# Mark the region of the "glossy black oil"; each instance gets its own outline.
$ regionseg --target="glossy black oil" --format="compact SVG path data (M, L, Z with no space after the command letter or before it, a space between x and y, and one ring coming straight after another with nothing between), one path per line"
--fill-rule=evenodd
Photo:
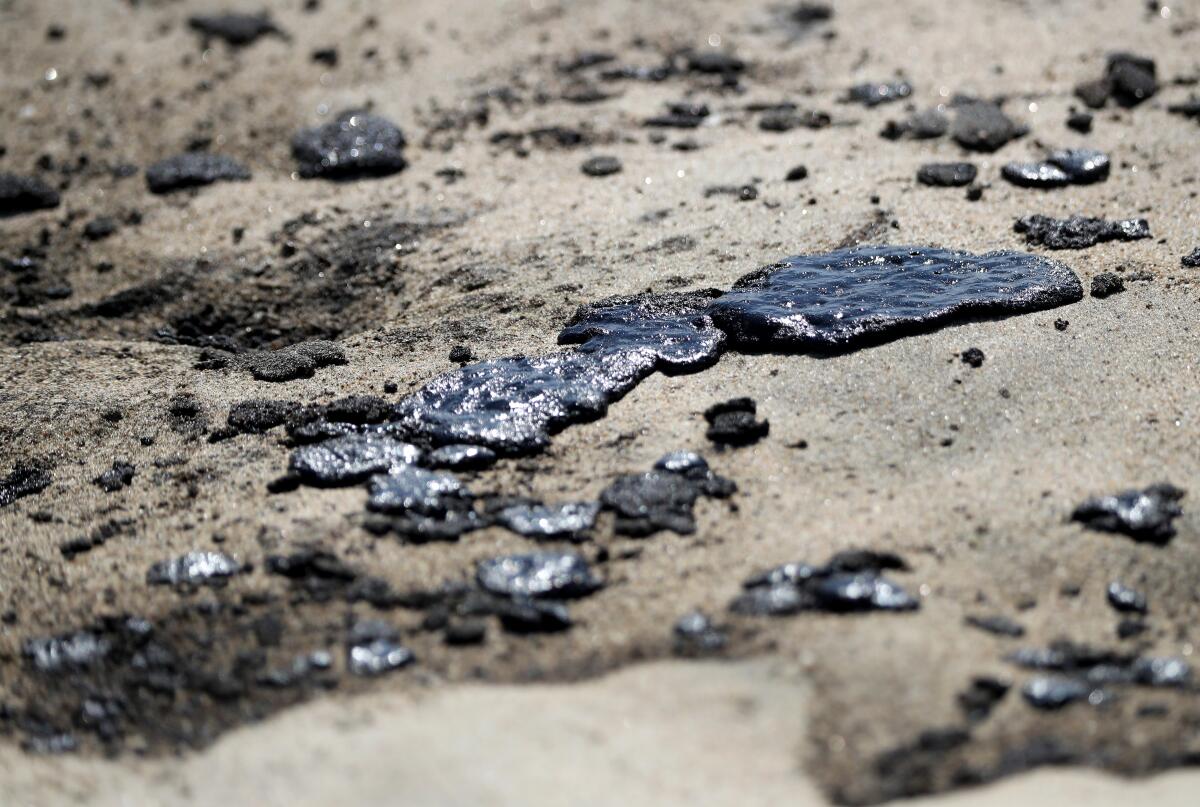
M971 253L924 247L859 247L818 255L795 257L742 278L729 293L716 300L707 312L728 336L732 346L749 350L787 352L825 352L846 350L958 322L1032 312L1075 302L1083 297L1082 285L1072 271L1062 264L1038 256L1014 252Z
M1071 518L1094 530L1125 534L1137 541L1163 545L1170 541L1177 533L1173 523L1183 512L1179 504L1186 492L1168 483L1160 483L1141 490L1130 490L1111 495L1088 499L1077 507Z
M405 137L397 126L385 118L367 112L350 110L342 113L334 120L322 126L300 130L293 136L291 148L301 176L307 178L350 179L390 175L403 170L407 165L403 152Z
M157 585L207 585L219 584L241 571L242 567L236 560L222 553L205 551L194 551L174 559L153 564L147 572L146 579L147 583Z
M411 445L381 434L368 433L342 436L313 445L297 448L292 454L288 470L304 484L329 487L357 484L377 474L385 474L394 469L417 462L421 456L420 450Z
M482 445L502 455L532 454L546 447L552 434L572 424L603 417L608 407L653 372L691 372L708 366L718 359L725 337L703 313L718 291L683 294L624 297L582 307L559 335L560 344L578 344L578 349L532 357L514 356L472 364L435 379L396 406L396 426L413 441L434 446L457 444Z
M499 596L517 598L571 599L590 595L603 586L603 582L595 576L586 560L576 553L536 552L527 554L504 556L482 561L477 565L476 580L483 590Z
M1108 220L1075 215L1065 219L1056 219L1041 215L1031 215L1019 219L1014 225L1014 231L1024 234L1027 243L1040 245L1056 250L1088 248L1104 242L1116 240L1131 241L1150 237L1149 225L1145 219Z
M49 472L41 467L25 463L18 463L7 476L0 478L0 507L5 507L22 498L39 493L51 484L52 478Z
M875 610L906 611L918 609L920 603L898 585L878 573L887 568L907 568L897 556L860 551L849 556L836 555L825 566L817 567L802 563L789 563L753 575L743 583L743 592L730 603L730 611L737 614L756 616L785 616L807 611L823 611L841 613Z
M564 502L553 504L544 504L536 502L522 502L508 505L499 510L494 517L495 523L524 537L544 541L563 540L584 541L594 525L601 506L598 502Z
M380 527L387 525L391 530L413 542L442 541L457 540L461 535L487 525L488 521L475 510L475 496L455 477L449 473L431 471L409 464L394 467L390 473L373 476L368 483L369 497L367 507L373 512L387 515L387 520L375 523Z

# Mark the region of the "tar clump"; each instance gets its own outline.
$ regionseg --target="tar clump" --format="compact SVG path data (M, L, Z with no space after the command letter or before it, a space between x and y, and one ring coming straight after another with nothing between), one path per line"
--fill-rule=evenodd
M1140 542L1164 545L1177 533L1172 522L1184 512L1179 504L1186 492L1168 483L1159 483L1142 490L1130 490L1112 495L1088 499L1077 507L1072 514L1072 520L1077 521L1094 530L1122 533Z
M1056 188L1071 184L1090 184L1106 180L1110 171L1110 161L1107 155L1094 149L1067 149L1054 152L1043 162L1031 163L1009 163L1002 167L1002 174L1007 181L1020 186L1045 189Z
M583 557L574 553L536 552L527 554L503 556L479 562L476 569L476 579L481 588L493 594L516 598L571 599L590 595L603 586L602 580L596 577Z
M222 553L203 551L194 551L171 560L158 562L152 565L147 572L146 582L153 585L190 586L204 585L215 586L224 584L228 579L242 571L242 567L236 560Z
M893 82L871 82L855 85L848 90L845 100L852 103L860 103L870 108L881 104L899 101L910 96L914 89L909 82L901 80Z
M874 610L905 611L918 609L919 603L902 588L879 574L886 569L906 569L904 562L891 553L851 552L835 555L825 566L813 566L803 563L788 563L754 575L743 583L743 592L730 603L730 611L737 614L756 616L785 616L807 611L853 612Z
M1013 121L995 104L989 102L974 100L958 105L950 136L962 147L973 151L994 152L1012 140L1023 136L1028 133L1028 127Z
M1075 250L1088 248L1104 242L1117 240L1126 241L1150 238L1149 224L1145 219L1129 219L1113 221L1076 215L1065 219L1057 219L1041 215L1031 215L1019 219L1014 225L1014 231L1025 235L1026 242L1057 250Z
M557 541L564 540L578 542L585 540L595 524L600 508L600 502L565 502L549 504L533 501L520 501L502 504L493 515L496 524L524 537L540 541Z
M311 377L316 369L333 365L345 365L347 361L344 349L336 343L323 340L312 340L273 351L249 354L244 359L245 366L257 380L275 382L284 382L302 378Z
M39 493L51 484L52 478L46 469L38 465L18 462L13 468L12 472L4 477L0 477L0 507L5 507L24 497Z
M765 437L769 432L769 421L756 419L757 404L753 399L744 397L733 399L711 406L704 412L704 416L709 425L705 435L709 440L720 445L739 446L749 445Z
M251 179L251 173L245 166L228 156L201 152L187 152L153 164L146 169L145 176L149 190L159 195L183 189L209 185L219 181L245 181Z
M601 493L600 500L603 507L615 514L614 530L619 534L635 537L645 537L662 530L668 530L681 534L692 534L696 528L693 510L696 501L702 497L727 498L736 492L736 484L713 473L703 458L691 452L679 451L667 454L658 461L652 471L619 477Z
M488 522L475 510L475 495L454 476L448 473L431 471L413 465L403 464L392 468L389 473L373 476L368 483L369 497L367 507L372 512L386 515L388 519L375 521L370 528L378 532L388 529L414 543L457 540L464 533L486 526Z
M1102 108L1110 97L1124 107L1134 107L1156 94L1158 87L1155 62L1151 59L1128 53L1113 53L1108 56L1104 75L1099 79L1082 83L1075 88L1075 95L1091 108Z
M0 217L4 217L57 207L60 202L60 194L41 180L35 177L16 175L9 173L0 173Z
M1123 279L1114 273L1108 272L1104 272L1095 276L1092 280L1090 290L1091 297L1102 299L1124 291L1125 287Z
M307 178L347 179L384 176L399 172L408 165L402 153L406 140L400 129L386 118L362 111L346 111L329 123L318 127L302 129L293 136L291 148L301 176Z
M201 36L206 43L211 39L219 39L234 47L243 47L252 44L262 37L269 35L284 36L283 32L277 27L268 14L225 13L214 15L197 15L189 18L189 26Z
M364 433L341 436L312 445L301 446L292 453L289 463L289 472L304 484L321 487L334 487L358 484L375 475L387 473L418 461L421 456L420 450L416 447L384 434Z
M135 466L127 462L119 461L114 461L111 468L105 471L92 481L106 492L115 492L130 485L136 472Z
M960 358L963 363L973 368L978 368L982 366L985 360L985 355L981 349L977 348L970 348L962 352Z
M973 253L921 247L859 247L818 255L793 257L743 277L707 311L735 347L794 352L846 350L972 318L1017 314L1051 308L1081 300L1083 293L1078 277L1064 265L1038 256L1014 252Z
M921 184L938 187L956 187L969 185L974 181L977 175L977 167L971 163L963 162L955 162L953 163L934 163L926 164L920 167L917 174L917 179Z

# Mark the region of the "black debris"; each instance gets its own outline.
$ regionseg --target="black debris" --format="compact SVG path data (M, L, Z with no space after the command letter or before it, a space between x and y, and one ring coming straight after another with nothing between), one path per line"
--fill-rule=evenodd
M900 80L893 82L871 82L855 85L849 89L845 98L846 102L860 103L868 107L873 107L881 104L895 102L911 96L913 89L911 84L906 81Z
M544 504L537 502L516 502L502 507L494 515L496 523L524 537L545 541L565 540L578 542L584 540L594 525L600 509L600 502L565 502L554 504Z
M222 553L203 551L193 551L174 559L153 564L147 572L146 580L149 584L177 586L182 585L218 585L242 571L242 567L236 560Z
M250 45L262 37L269 35L284 36L283 32L277 27L268 14L225 13L214 15L199 15L189 18L189 26L206 41L210 39L221 39L231 46L240 47Z
M802 165L797 165L788 171L785 177L785 181L792 182L803 180L807 178L808 174L808 170L806 166ZM1198 254L1200 254L1200 250L1196 250Z
M1159 483L1142 490L1128 490L1117 494L1089 499L1077 507L1071 518L1094 530L1123 533L1137 541L1163 545L1177 534L1172 522L1184 512L1178 503L1185 495L1185 491L1168 483Z
M1010 141L1028 134L1028 127L1013 121L997 105L983 101L971 101L958 106L951 133L954 140L969 151L994 152Z
M881 131L880 136L889 140L898 140L904 138L916 140L936 139L943 136L950 130L950 120L938 109L934 108L915 113L901 121L889 120Z
M1107 586L1106 593L1108 602L1117 612L1143 614L1147 613L1148 607L1145 595L1118 582L1114 581Z
M790 258L739 279L731 291L714 301L707 312L733 345L744 349L795 352L828 352L845 350L979 316L1009 315L1051 308L1080 300L1084 294L1078 278L1065 265L1033 255L1013 252L972 253L921 247L870 247L845 249L825 254Z
M203 152L187 152L158 162L146 168L145 176L148 187L152 193L163 194L183 189L208 185L220 181L245 181L251 179L251 173L245 166L231 157Z
M289 473L305 484L315 486L343 486L357 484L377 474L385 474L419 461L423 453L416 447L384 434L369 432L338 437L313 445L301 446L292 453L289 463Z
M255 379L272 382L284 382L302 378L311 377L316 369L333 365L343 365L348 363L344 349L335 342L320 340L311 340L286 347L278 350L248 354L244 359L245 365Z
M1093 120L1094 116L1090 113L1082 112L1076 112L1069 115L1066 121L1066 126L1071 129L1082 134L1087 134L1091 132L1093 125Z
M985 358L983 351L978 348L969 348L960 355L961 361L971 367L976 368L981 367L984 362Z
M112 217L101 216L93 219L86 224L83 231L85 238L92 241L99 241L111 236L118 230L118 222Z
M661 530L669 530L681 534L692 534L696 528L693 511L695 502L701 497L728 498L737 490L734 483L713 473L703 458L691 452L672 452L659 460L651 472L620 476L601 493L600 500L603 508L615 514L614 530L619 534L637 537L648 536Z
M457 540L462 534L487 526L488 521L475 508L475 496L455 477L449 473L431 471L409 464L393 465L390 473L373 476L369 481L368 510L387 516L371 524L371 529L378 532L386 528L414 543Z
M467 471L480 470L494 465L498 458L495 452L486 447L471 445L447 445L436 449L429 453L426 461L431 467L457 471Z
M386 118L363 111L351 110L340 114L332 121L321 126L300 130L292 137L291 148L301 176L306 178L351 179L386 176L403 170L408 164L402 153L406 142L400 129Z
M393 626L379 620L364 620L352 626L347 644L347 667L352 674L361 676L374 677L400 669L414 662L415 656L412 651L398 642L399 634Z
M1125 290L1124 282L1122 278L1114 273L1106 272L1097 275L1092 279L1090 291L1091 296L1100 299L1102 299Z
M1012 686L1009 682L988 676L979 676L974 678L968 688L959 694L957 700L967 719L973 722L979 722L987 718L998 703L1004 699Z
M595 156L587 160L582 164L581 169L584 174L594 177L601 177L619 173L622 169L622 164L616 157L608 156Z
M1011 619L1000 615L981 616L969 615L964 620L965 624L996 635L1014 638L1025 636L1025 629L1022 625Z
M711 406L704 412L704 416L709 425L705 436L713 442L724 445L741 446L752 444L769 434L769 421L756 419L757 406L753 399L743 397L733 399Z
M0 217L4 217L57 207L60 203L60 194L41 180L35 177L16 175L9 173L0 173Z
M1181 266L1189 268L1200 268L1200 248L1196 248L1190 253L1181 258Z
M571 599L588 596L602 587L604 583L595 576L586 560L578 554L545 551L526 554L503 556L479 562L476 568L476 580L483 590L499 596L521 599L525 598L534 599L542 598L554 600Z
M957 187L971 184L977 176L977 169L974 164L965 162L956 162L952 163L931 163L923 165L918 169L917 180L922 184L941 187Z
M857 562L848 567L837 562L837 556L822 568L800 563L790 563L753 575L743 583L743 592L730 603L730 611L737 614L757 616L783 616L808 611L852 612L872 610L905 611L917 609L920 604L900 587L878 573L885 568L894 568L893 555L857 553ZM872 568L861 563L873 557L880 559Z
M1042 215L1031 215L1019 219L1014 225L1014 231L1024 234L1027 243L1041 245L1051 249L1085 249L1100 243L1116 240L1128 241L1150 238L1149 223L1144 219L1107 220L1076 215L1066 219L1056 219Z
M114 461L111 468L105 471L92 481L107 492L115 492L131 484L136 471L135 466L129 463L121 461Z

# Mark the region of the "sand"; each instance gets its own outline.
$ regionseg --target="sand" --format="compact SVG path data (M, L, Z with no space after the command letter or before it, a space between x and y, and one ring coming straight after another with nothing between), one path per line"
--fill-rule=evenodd
M834 358L730 354L699 375L648 378L600 420L562 433L548 452L468 478L473 488L557 499L595 497L617 474L645 470L668 449L696 449L741 489L731 502L701 502L695 535L620 539L603 520L587 553L607 547L606 590L572 606L579 625L564 635L521 639L492 629L483 647L449 650L408 611L387 612L420 661L379 681L344 680L337 695L309 692L232 710L227 727L261 719L173 756L160 743L107 760L90 747L76 757L31 757L0 737L0 790L18 803L403 803L650 803L863 802L949 788L958 766L999 776L1049 737L1081 764L1139 774L1198 757L1197 708L1193 693L1130 688L1112 708L1036 713L1013 691L929 777L881 775L876 760L928 730L963 724L956 697L977 674L1025 681L1006 653L1063 638L1164 656L1194 654L1200 522L1188 511L1166 548L1085 531L1067 517L1083 497L1162 481L1197 487L1197 282L1178 259L1196 247L1195 124L1164 109L1189 95L1200 19L1187 7L1151 15L1141 2L837 2L834 21L805 33L786 28L770 3L665 2L343 3L305 14L299 2L262 2L290 38L204 51L184 20L208 3L93 4L0 1L0 26L12 43L0 56L0 170L31 173L44 153L66 183L60 208L0 221L0 255L15 255L49 229L42 286L70 283L70 298L7 299L0 316L0 457L51 461L52 487L0 510L0 614L0 703L20 703L29 684L20 643L116 613L164 620L181 604L266 598L287 636L270 659L339 643L347 619L378 615L362 604L292 605L286 582L261 570L264 556L316 542L404 591L468 577L476 560L531 547L516 535L490 528L451 544L407 545L363 531L360 488L266 495L289 456L280 430L213 443L167 412L170 397L190 392L215 430L235 402L258 396L308 402L397 388L400 396L450 368L449 347L465 343L481 358L553 350L557 331L577 305L613 294L718 287L780 257L858 243L934 244L976 251L1023 248L1012 221L1028 213L1147 217L1154 239L1058 254L1085 282L1107 270L1129 277L1124 294L1012 319L956 326ZM915 613L733 620L724 611L747 574L787 560L818 562L846 547L897 551L912 568L895 579L922 599ZM837 102L850 84L903 72L921 109L961 92L1007 97L1005 110L1033 130L994 155L967 155L949 140L888 143L877 134L903 105L866 109ZM332 112L369 103L407 131L410 168L389 178L341 184L293 179L288 137ZM702 77L599 85L616 96L596 105L566 103L556 64L587 48L615 51L623 64L657 64L662 51L712 42L752 62L739 94ZM201 348L164 339L190 323L257 349L317 336L337 338L350 362L280 386L234 371L197 371ZM1043 771L964 793L975 802L1183 800L1196 784L1188 773L1125 782L1086 769ZM1154 56L1163 90L1136 110L1104 109L1087 137L1064 127L1075 83L1096 77L1116 48ZM150 196L141 177L113 180L107 165L146 165L199 140L248 164L255 178L165 197ZM1108 182L1046 193L1013 187L998 178L1003 162L1037 156L1042 145L1100 147L1114 159ZM223 589L187 597L143 583L150 563L215 543L259 568ZM772 434L752 448L719 452L704 439L704 408L737 394L755 397ZM671 662L671 624L696 607L732 626L726 662ZM913 181L921 163L967 158L990 184L981 202ZM828 129L761 132L747 104L790 99L833 116ZM1149 631L1122 644L1103 590L1117 578L1149 595ZM684 97L710 104L714 123L652 143L641 121ZM491 137L555 124L580 128L591 143L515 154ZM124 533L70 561L57 548L112 519L130 519ZM965 627L964 616L997 613L1019 620L1028 632L1019 642ZM87 307L125 289L157 283L144 306L107 317ZM90 482L117 458L139 467L131 487L107 494ZM494 89L487 126L434 124ZM142 214L100 243L78 237L88 219ZM618 156L622 173L590 179L579 165L598 153ZM757 181L757 200L704 196L706 187ZM341 58L334 69L310 61L311 51L336 44ZM225 637L230 654L256 645L245 634ZM957 358L971 346L987 355L977 370ZM702 148L678 152L669 145L690 136ZM113 78L97 89L84 76L102 71ZM67 29L61 41L42 35L52 22ZM808 179L782 181L801 162ZM1167 716L1138 717L1152 703Z

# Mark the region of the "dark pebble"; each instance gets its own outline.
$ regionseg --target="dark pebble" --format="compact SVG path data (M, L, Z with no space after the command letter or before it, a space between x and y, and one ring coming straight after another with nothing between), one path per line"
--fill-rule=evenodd
M617 158L610 156L596 156L587 160L582 164L581 169L584 174L594 177L601 177L619 173L622 169L622 164Z
M1014 638L1019 638L1025 635L1025 628L1020 624L1009 618L999 615L991 616L967 616L964 621L967 625L996 635Z
M756 420L756 403L750 398L736 398L710 407L705 411L704 416L709 425L705 436L713 442L724 445L741 446L752 444L769 434L769 421L765 420L760 421Z
M790 258L746 276L708 308L708 314L734 345L748 349L796 352L844 350L978 316L1026 313L1078 301L1084 295L1078 278L1065 265L1033 255L1013 252L971 253L923 247L872 247L839 250L831 253Z
M1087 134L1091 132L1093 125L1093 115L1085 112L1078 112L1069 115L1066 121L1066 126L1075 131L1083 134Z
M586 560L575 553L537 552L528 554L504 556L478 562L476 572L476 580L483 589L497 595L515 598L545 598L555 600L576 598L590 595L603 586L602 581L594 576Z
M954 140L969 151L994 152L1010 141L1028 133L1028 127L1018 124L1008 117L997 105L982 101L973 101L958 106L951 133Z
M963 162L956 162L952 163L930 163L921 166L917 173L917 180L922 184L943 187L955 187L969 185L974 181L977 175L977 169L974 164Z
M12 472L4 477L0 477L0 507L5 507L20 499L40 492L51 484L52 478L47 470L37 465L28 463L19 462L13 466Z
M243 568L237 561L225 554L205 551L195 551L171 560L154 563L147 572L146 581L150 584L178 586L182 584L199 585L219 583L240 572Z
M807 178L808 174L808 170L806 166L802 165L798 165L789 170L785 176L785 181L792 182L803 180ZM1200 250L1199 248L1195 254L1200 255Z

